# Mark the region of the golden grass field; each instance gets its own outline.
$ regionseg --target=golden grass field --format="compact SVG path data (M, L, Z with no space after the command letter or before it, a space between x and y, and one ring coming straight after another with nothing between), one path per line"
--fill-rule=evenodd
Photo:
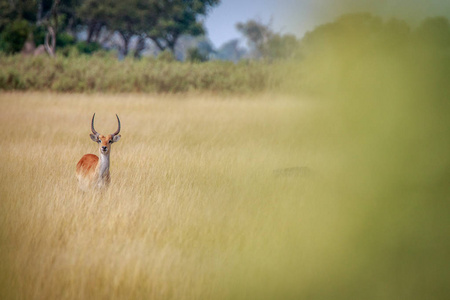
M393 299L421 297L444 286L445 273L427 267L446 255L429 257L428 244L439 240L440 235L430 235L434 227L416 225L430 222L440 210L427 213L428 204L389 201L408 194L412 183L422 182L422 177L399 176L396 171L407 164L398 154L412 143L395 143L396 135L386 137L381 134L391 132L384 126L369 139L364 128L349 129L341 117L331 117L337 113L327 102L269 94L246 96L221 96L210 94L144 95L57 94L52 93L1 93L0 98L0 260L0 299L337 299ZM74 167L83 154L97 152L97 146L89 137L92 112L96 112L96 131L106 134L116 130L116 112L122 121L121 140L111 146L111 187L104 193L82 193L77 187ZM386 157L390 176L385 178L382 160ZM421 171L431 176L436 164ZM399 182L401 190L391 188ZM424 286L421 275L428 278Z
M34 94L0 94L1 124L4 134L1 145L2 240L8 243L2 249L3 284L9 295L27 299L140 299L175 299L230 298L238 291L255 290L272 282L267 272L284 272L291 262L283 257L296 254L294 249L285 248L291 225L301 219L300 208L309 204L302 200L307 177L276 174L276 170L293 167L313 168L314 162L310 146L300 139L301 133L308 130L303 117L309 118L312 104L288 99L275 99L268 95L247 100L231 97L224 99L211 96L125 96ZM121 141L113 145L111 156L112 187L104 194L84 194L78 191L75 175L75 165L82 155L88 153L98 154L97 145L89 139L92 112L97 113L96 130L102 133L114 132L117 126L114 114L118 113L122 122Z

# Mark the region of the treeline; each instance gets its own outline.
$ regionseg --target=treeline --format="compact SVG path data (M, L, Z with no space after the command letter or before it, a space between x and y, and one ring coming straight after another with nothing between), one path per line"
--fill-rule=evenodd
M144 53L154 55L160 52L170 53L180 60L199 61L203 62L212 59L237 61L243 59L276 59L291 57L298 41L294 35L276 33L271 28L270 22L266 24L258 20L250 20L244 23L235 24L237 28L248 41L248 49L240 46L238 40L232 40L216 49L208 39L201 19L205 17L221 1L217 0L179 0L171 1L149 0L133 0L129 1L109 0L104 1L92 0L53 0L26 1L8 0L0 0L0 51L9 54L20 52L32 55L47 53L51 56L58 54L66 55L70 52L89 54L102 50L115 50L120 58L131 56L138 58Z
M220 0L174 0L170 1L150 0L132 0L128 1L112 0L39 0L35 1L21 0L0 0L0 50L9 53L19 52L27 39L33 41L36 45L45 44L49 54L54 54L56 48L75 44L82 41L77 49L87 52L100 48L99 44L116 43L119 50L124 56L128 55L132 38L136 39L134 51L137 57L145 47L146 40L151 40L162 51L167 49L172 52L179 38L184 35L198 36L204 33L204 26L199 20L201 16L206 16L210 9L219 4ZM80 39L80 34L85 37Z
M450 100L450 22L444 17L427 18L415 27L399 19L386 20L369 14L353 14L344 16L331 23L322 25L305 35L301 42L292 42L288 52L284 47L285 60L271 60L269 55L279 48L270 46L271 39L257 39L262 35L254 34L255 51L270 58L254 61L242 61L236 64L229 62L212 61L200 64L175 62L172 56L164 52L157 58L147 58L139 60L127 59L120 61L108 53L86 56L70 53L65 57L58 55L53 59L46 57L0 56L0 90L47 90L77 92L184 92L192 90L222 92L255 92L272 91L292 93L306 93L353 98L357 95L373 98L390 97L401 92L409 95L428 94L432 93L443 102ZM248 31L254 24L240 24L242 31ZM277 39L282 38L270 32L266 35Z

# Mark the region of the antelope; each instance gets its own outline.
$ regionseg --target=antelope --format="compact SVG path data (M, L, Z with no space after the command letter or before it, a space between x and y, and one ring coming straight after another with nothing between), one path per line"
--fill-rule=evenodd
M93 154L85 154L79 161L76 166L76 175L80 189L86 191L90 189L102 189L108 187L110 180L110 174L109 170L110 166L110 160L111 144L118 141L122 137L119 135L120 129L120 120L116 113L118 124L118 128L115 133L105 136L98 133L94 128L94 124L95 112L92 117L91 128L92 134L90 134L90 138L99 145L99 157Z

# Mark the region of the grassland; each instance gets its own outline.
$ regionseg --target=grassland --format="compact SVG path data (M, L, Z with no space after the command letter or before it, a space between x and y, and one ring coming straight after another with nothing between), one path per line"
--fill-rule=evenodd
M361 107L355 111L323 101L266 94L249 96L198 94L160 95L127 94L123 95L31 93L0 93L0 127L2 131L0 148L0 299L380 299L422 299L429 295L444 299L448 292L446 263L448 243L446 234L448 199L445 128L439 131L439 113L414 110L403 116L397 108L389 112ZM76 188L75 164L83 154L98 152L89 137L89 124L92 112L96 112L96 130L106 134L116 129L115 112L122 120L121 140L113 146L111 157L112 185L105 194L83 193ZM415 126L413 115L420 115L427 126ZM384 125L378 126L382 115Z
M411 29L395 20L387 22L365 15L357 15L320 27L303 40L301 61L190 64L155 60L119 61L106 57L31 58L0 56L0 237L0 299L389 299L449 299L450 207L450 102L448 21L433 18L421 25L425 31ZM116 130L115 112L122 120L122 139L112 146L112 186L103 194L80 192L76 186L75 165L84 153L96 153L96 145L88 138L91 113L96 112L96 129L103 134Z
M182 97L130 95L121 96L38 94L12 94L0 95L1 123L4 134L1 146L1 225L2 291L8 298L41 299L165 299L233 298L241 291L256 290L268 284L272 293L283 280L272 283L268 274L274 271L278 274L291 263L283 257L295 255L296 231L305 229L290 227L302 219L300 207L311 205L302 200L309 177L276 174L276 170L293 167L316 168L311 146L298 137L308 129L302 116L310 119L311 103L276 98L266 95L247 100L238 97L216 98L207 95ZM122 122L122 140L112 146L112 185L106 194L84 194L78 191L74 174L76 161L85 153L97 153L96 145L89 138L89 123L93 111L97 113L96 130L106 133L116 129L114 113L118 113Z

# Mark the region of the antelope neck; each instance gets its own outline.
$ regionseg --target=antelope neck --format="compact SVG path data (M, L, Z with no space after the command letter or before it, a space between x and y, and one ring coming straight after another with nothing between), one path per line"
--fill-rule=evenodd
M110 161L110 152L107 153L109 154L104 154L100 153L98 167L99 178L104 178L109 173Z

